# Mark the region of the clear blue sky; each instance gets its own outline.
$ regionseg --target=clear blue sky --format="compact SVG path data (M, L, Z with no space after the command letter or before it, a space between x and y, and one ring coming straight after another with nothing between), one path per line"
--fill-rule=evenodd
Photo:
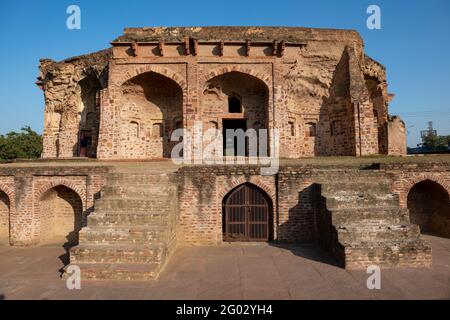
M403 115L409 132L408 139L409 146L415 146L420 140L419 131L426 128L428 121L432 121L439 134L450 134L450 0L381 1L349 0L343 1L307 0L286 0L270 1L264 0L192 1L139 1L135 0L121 1L112 0L70 1L61 0L49 1L0 0L0 38L2 42L0 53L1 74L0 79L0 134L28 125L41 133L43 124L43 94L34 84L38 71L39 59L44 57L58 60L106 48L111 40L121 34L124 27L163 26L239 25L294 26L357 29L362 35L366 44L366 52L372 57L387 66L389 91L397 95L390 106L390 113ZM81 6L82 30L67 30L66 25L66 7L72 3ZM382 30L368 30L366 26L366 8L371 4L380 5L382 12Z

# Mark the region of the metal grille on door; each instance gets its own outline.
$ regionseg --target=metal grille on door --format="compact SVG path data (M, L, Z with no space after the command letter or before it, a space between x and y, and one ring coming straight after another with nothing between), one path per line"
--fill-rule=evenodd
M224 241L268 241L270 236L269 231L269 215L270 207L269 202L263 191L250 184L244 184L231 192L225 199L223 210L224 210Z

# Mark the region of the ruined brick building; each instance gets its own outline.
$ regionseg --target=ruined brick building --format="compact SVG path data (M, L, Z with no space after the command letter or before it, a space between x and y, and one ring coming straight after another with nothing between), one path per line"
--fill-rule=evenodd
M192 128L194 121L201 121L204 129L216 128L221 131L228 128L280 129L280 158L292 158L316 156L358 156L376 154L406 154L405 127L397 117L388 115L388 104L392 96L388 93L385 68L365 54L363 42L358 33L353 31L288 28L207 27L203 28L150 28L126 29L124 34L112 42L112 48L56 63L50 60L42 60L39 83L45 94L44 158L57 158L85 156L101 159L145 159L168 158L173 145L170 141L171 132L178 128Z
M82 266L83 278L154 279L177 245L220 245L227 241L320 242L345 268L364 268L370 264L392 267L430 266L431 246L420 238L420 232L431 232L446 237L450 237L450 159L363 158L367 155L402 155L406 153L405 126L399 117L388 115L388 104L392 97L387 90L385 67L365 55L362 38L355 31L272 27L197 27L193 28L146 28L126 29L124 34L112 42L112 48L58 62L42 59L38 84L45 94L44 159L90 157L98 160L72 162L54 161L17 165L0 165L0 241L14 245L63 244L70 248L70 263ZM170 161L155 161L169 156L174 143L170 141L171 132L179 128L192 128L195 122L201 122L204 129L249 128L279 130L281 166L276 174L262 176L259 165L172 165ZM300 158L316 156L353 156L328 162L320 158L307 161Z

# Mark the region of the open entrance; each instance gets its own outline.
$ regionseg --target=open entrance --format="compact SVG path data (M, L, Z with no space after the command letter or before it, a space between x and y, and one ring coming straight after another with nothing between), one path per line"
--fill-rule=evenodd
M246 183L234 189L224 198L223 205L223 237L224 241L269 241L272 237L272 207L270 199L266 193L252 184Z
M408 195L407 204L410 214L411 223L419 225L422 232L450 238L450 216L449 193L439 184L429 180L425 180L415 185L410 191Z
M7 244L9 243L10 213L10 203L9 198L6 193L0 191L0 244Z
M223 151L224 156L248 156L248 142L246 138L243 140L239 139L238 132L235 131L241 128L244 134L247 129L246 119L224 119L223 122Z

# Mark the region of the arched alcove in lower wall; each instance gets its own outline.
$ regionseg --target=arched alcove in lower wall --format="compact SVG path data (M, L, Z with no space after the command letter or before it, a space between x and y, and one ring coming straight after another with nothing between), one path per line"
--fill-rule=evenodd
M63 185L59 185L52 188L43 194L40 200L39 206L40 210L40 244L62 245L66 247L70 247L78 244L78 235L82 225L82 217L83 207L81 198L75 191Z
M10 220L10 200L8 196L5 192L1 191L0 192L0 244L8 244L9 242Z
M445 188L436 182L429 180L424 180L414 185L408 193L407 204L410 214L410 218L411 222L420 226L422 232L450 238L450 214L449 195Z

